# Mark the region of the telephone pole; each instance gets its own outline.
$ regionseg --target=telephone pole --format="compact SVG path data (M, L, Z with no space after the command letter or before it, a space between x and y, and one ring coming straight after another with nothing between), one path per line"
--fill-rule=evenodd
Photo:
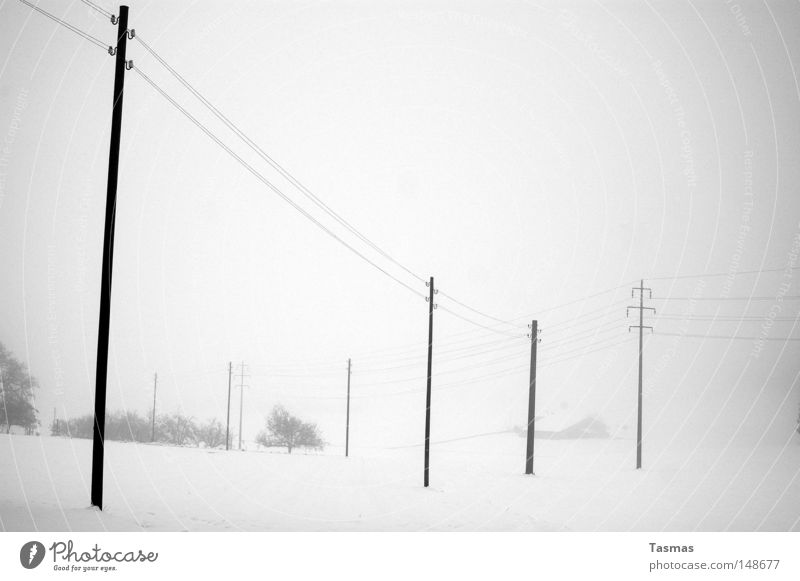
M117 40L114 52L116 57L109 158L101 281L96 373L95 404L94 409L91 496L91 504L102 510L103 498L104 437L107 388L107 377L112 275L117 189L125 70L129 67L126 59L126 47L128 36L128 6L121 6L115 23L113 18L111 22L117 24Z
M345 456L348 457L349 455L349 430L350 408L350 394L351 372L351 360L352 359L348 358L347 377L347 391L346 424L346 437Z
M425 284L429 287L429 297L425 297L429 305L428 311L429 317L428 349L427 370L426 411L424 454L424 487L429 487L430 448L430 419L431 401L432 367L433 327L433 311L437 306L434 302L434 295L438 293L434 286L434 277L430 277L430 281Z
M243 417L243 406L244 388L247 387L244 383L244 378L250 376L245 374L245 364L243 360L240 365L241 369L239 376L240 380L240 407L239 430L239 443L238 448L241 452L242 448L242 439Z
M635 297L635 291L639 291L639 306L628 306L626 309L626 318L632 308L639 310L639 325L629 325L629 333L632 328L639 328L638 376L638 402L637 425L637 446L636 469L640 469L642 465L642 421L643 399L642 363L643 359L643 330L646 328L653 331L653 326L643 326L643 312L650 309L655 315L655 308L644 306L643 299L644 291L648 291L649 296L652 300L652 289L643 287L643 280L641 280L639 287L632 287L632 298Z
M541 340L538 336L540 333L537 320L533 320L529 327L531 331L528 335L531 340L531 353L529 383L529 398L528 415L527 438L526 462L525 475L533 475L534 446L536 381L537 349L537 345Z
M152 421L151 442L155 442L155 429L156 407L157 380L157 373L154 373L154 391L153 402Z
M230 447L230 410L231 396L232 374L232 362L229 362L228 385L227 411L226 420L226 451L228 451Z

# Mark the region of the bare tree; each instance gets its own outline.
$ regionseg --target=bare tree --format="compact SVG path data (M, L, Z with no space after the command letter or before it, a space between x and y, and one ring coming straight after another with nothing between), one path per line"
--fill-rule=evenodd
M27 434L33 434L37 429L40 423L33 402L34 390L38 388L38 381L31 376L26 365L15 358L13 354L0 343L0 426L6 433L10 433L12 425L22 426Z
M262 430L256 437L257 443L266 447L286 447L289 454L295 447L306 447L320 450L325 446L315 424L305 423L298 418L292 415L282 406L278 405L273 408L267 420L266 430Z

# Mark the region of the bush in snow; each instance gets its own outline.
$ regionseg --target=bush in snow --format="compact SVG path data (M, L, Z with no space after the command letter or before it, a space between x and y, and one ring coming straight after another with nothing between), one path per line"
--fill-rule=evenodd
M218 419L210 419L198 425L193 418L184 416L179 413L156 415L154 441L177 446L204 446L210 448L225 446L225 427ZM136 442L147 443L153 441L153 432L152 415L143 418L136 412L107 412L105 426L105 438L110 441ZM75 418L55 420L50 426L51 435L70 437L92 439L94 415L88 414Z
M210 448L225 447L226 430L224 425L218 419L210 419L195 429L195 438L197 445L204 444L205 447ZM229 436L229 445L233 437Z

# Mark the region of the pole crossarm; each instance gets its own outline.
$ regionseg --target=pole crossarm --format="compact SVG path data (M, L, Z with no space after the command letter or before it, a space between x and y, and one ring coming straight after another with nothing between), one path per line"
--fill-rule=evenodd
M649 310L653 312L653 314L656 314L656 310L654 307L640 306L627 306L626 309L626 316L629 316L630 309L636 309Z

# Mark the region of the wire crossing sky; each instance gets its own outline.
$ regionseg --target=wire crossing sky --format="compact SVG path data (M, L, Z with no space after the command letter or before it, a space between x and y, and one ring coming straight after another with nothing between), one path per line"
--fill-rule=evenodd
M357 10L291 2L260 9L238 2L225 11L213 2L158 7L143 2L131 4L133 74L126 85L113 298L109 407L146 410L153 373L158 372L161 409L181 409L203 418L222 415L227 361L246 361L254 367L248 423L256 431L269 407L286 400L336 435L346 360L353 359L353 428L402 446L420 436L413 410L425 388L426 280L431 274L442 287L434 337L433 394L442 393L447 419L433 428L448 438L524 423L527 325L536 318L541 329L541 408L546 416L600 414L626 436L637 353L625 316L631 285L644 278L658 311L645 342L645 400L668 411L652 429L667 435L684 402L701 398L731 406L730 423L756 405L765 405L764 421L788 392L796 391L798 213L796 164L800 92L794 79L798 25L787 2L748 12L748 35L725 6L645 4L625 9L593 3L456 7L445 3L425 8L388 3ZM114 35L113 8L105 3L34 4L21 0L0 6L3 150L0 226L9 242L0 251L7 287L2 341L27 362L41 382L40 406L81 414L90 403L113 59L99 52ZM720 400L715 393L730 385L745 386Z

